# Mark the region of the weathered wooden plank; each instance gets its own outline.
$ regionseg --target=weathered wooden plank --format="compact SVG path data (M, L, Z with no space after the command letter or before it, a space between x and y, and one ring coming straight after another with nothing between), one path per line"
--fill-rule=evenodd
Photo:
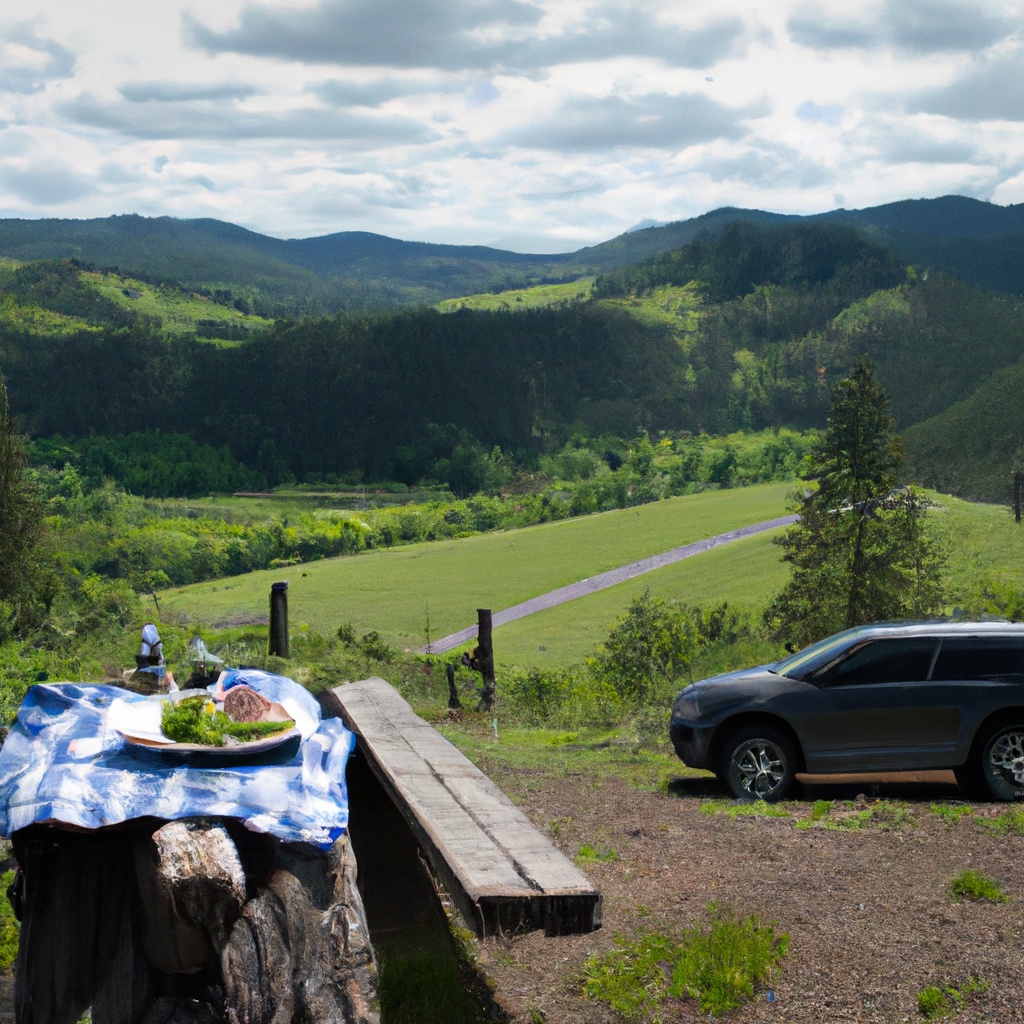
M373 678L336 688L333 693L340 704L343 718L359 739L359 749L373 772L412 828L433 868L464 916L480 934L524 928L543 928L548 935L587 932L600 926L601 896L582 872L542 835L496 786L435 729L416 715L405 700L383 679Z

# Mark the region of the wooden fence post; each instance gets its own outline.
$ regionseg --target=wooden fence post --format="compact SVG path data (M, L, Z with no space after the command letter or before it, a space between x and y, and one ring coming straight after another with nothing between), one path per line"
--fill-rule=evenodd
M493 711L496 688L494 669L492 637L492 614L490 609L478 609L478 651L479 669L482 674L482 689L480 693L480 699L477 710Z

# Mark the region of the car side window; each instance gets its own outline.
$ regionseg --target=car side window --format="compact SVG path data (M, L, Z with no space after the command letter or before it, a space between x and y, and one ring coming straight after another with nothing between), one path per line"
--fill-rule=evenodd
M928 678L938 641L934 638L922 637L898 637L868 641L856 646L816 675L811 681L817 685L830 687L862 684L923 681Z
M1024 641L1011 638L966 638L944 638L933 672L933 679L943 681L958 680L1021 679L1024 675Z

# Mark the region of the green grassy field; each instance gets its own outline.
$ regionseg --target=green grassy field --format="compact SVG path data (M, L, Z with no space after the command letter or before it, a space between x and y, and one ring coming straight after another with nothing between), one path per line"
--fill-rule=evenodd
M455 541L416 545L249 574L168 591L159 598L164 611L211 623L266 617L271 581L289 580L289 618L293 630L303 623L320 632L333 633L342 622L351 622L358 632L375 629L402 647L416 647L425 643L428 616L433 640L475 622L477 608L488 607L496 611L554 589L653 554L782 514L790 484L776 484L731 491L711 492L514 531L480 535Z
M489 311L535 308L587 297L594 278L586 277L568 283L548 284L496 293L484 293L444 300L435 305L440 312L454 312L462 308Z
M428 623L431 640L475 623L477 607L497 611L556 588L671 548L783 514L791 484L776 484L676 498L636 508L453 541L417 545L228 578L169 591L159 596L163 610L208 624L266 620L271 582L288 579L291 631L306 627L331 635L341 623L351 622L358 633L374 629L399 646L412 649L426 643ZM726 601L737 608L758 611L785 582L787 570L771 532L732 543L580 599L499 627L494 634L496 659L502 664L564 666L588 656L635 595L648 588L653 595L704 606ZM933 517L947 552L952 609L984 579L991 578L1024 590L1024 533L1004 508L937 496Z
M193 335L200 321L215 322L224 328L224 337L228 337L231 329L248 331L252 334L270 328L270 322L259 317L244 314L234 308L223 305L203 296L182 291L171 286L156 286L111 273L89 271L82 274L83 278L103 296L123 307L144 315L159 318L162 322L162 331L169 336ZM131 297L125 294L126 289L138 297Z

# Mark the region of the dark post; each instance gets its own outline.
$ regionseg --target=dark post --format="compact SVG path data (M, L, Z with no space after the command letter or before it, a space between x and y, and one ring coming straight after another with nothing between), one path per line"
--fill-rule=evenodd
M1022 480L1024 480L1024 471L1016 470L1014 473L1014 508L1015 520L1017 524L1021 524L1022 512Z
M455 682L456 666L452 663L446 664L446 673L449 691L448 708L452 710L457 710L461 709L461 704Z
M477 654L479 662L479 669L482 674L482 688L480 692L480 700L477 710L493 711L496 688L494 670L492 638L492 614L490 609L478 609L478 639Z
M269 655L285 658L290 657L289 644L287 597L288 582L272 583L270 598Z

